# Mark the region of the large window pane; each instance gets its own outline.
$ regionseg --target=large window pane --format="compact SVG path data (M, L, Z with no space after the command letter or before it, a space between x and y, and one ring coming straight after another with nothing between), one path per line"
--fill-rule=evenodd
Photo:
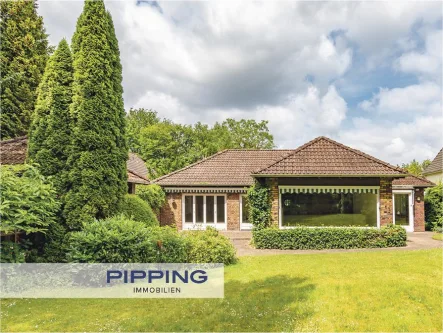
M203 215L204 209L203 200L203 196L195 196L195 210L196 220L195 218L196 223L203 223Z
M377 226L377 195L370 193L286 193L281 196L281 204L283 209L282 222L282 226L295 226L297 225L308 226Z
M249 206L247 196L242 196L242 223L249 223Z
M193 196L185 196L185 222L188 223L192 223L193 221Z
M214 223L214 211L215 213L214 206L214 196L206 196L206 222L209 223Z
M223 196L217 196L217 223L224 223L225 221L225 197Z

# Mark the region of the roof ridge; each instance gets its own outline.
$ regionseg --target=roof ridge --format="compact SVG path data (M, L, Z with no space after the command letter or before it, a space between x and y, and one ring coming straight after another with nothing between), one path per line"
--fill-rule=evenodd
M218 152L205 158L191 164L182 168L162 176L155 179L150 182L155 183L159 181L167 178L178 173L188 169L194 166L202 163L213 158L226 152L230 150L231 149L225 149L223 150Z
M149 181L149 178L140 174L128 165L128 162L127 165L127 170L139 177L148 181ZM146 162L136 153L129 151L128 154L128 160L126 161L129 161L131 155L133 155L137 158L139 159L145 164Z
M274 165L295 154L299 151L316 142L325 137L321 136L319 136L293 150L292 152L281 157L277 159L273 162L267 166L265 167L254 171L253 174L256 174Z

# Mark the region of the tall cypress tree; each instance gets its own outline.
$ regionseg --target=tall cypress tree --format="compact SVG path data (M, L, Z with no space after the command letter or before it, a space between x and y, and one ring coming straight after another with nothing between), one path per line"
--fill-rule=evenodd
M1 17L0 23L1 35L0 66L1 74L0 96L1 102L1 135L3 139L27 134L35 104L36 96L36 91L44 71L49 52L47 35L43 26L43 18L37 14L37 6L35 1L18 0L20 1L0 1Z
M68 225L71 229L79 228L82 223L93 218L103 218L117 212L127 188L126 161L128 157L128 150L125 135L125 115L122 96L122 72L118 44L110 14L106 11L103 1L85 1L84 9L78 20L72 43L74 73L73 92L73 102L71 106L71 113L74 123L72 138L72 148L68 163L70 170L70 189L66 197L64 214Z
M28 154L28 160L32 163L39 163L41 173L46 176L53 176L58 190L59 194L65 194L67 183L67 160L69 155L71 136L71 118L69 113L69 109L72 99L73 66L71 52L67 42L64 38L59 44L57 49L48 61L42 80L39 86L37 100L29 135Z

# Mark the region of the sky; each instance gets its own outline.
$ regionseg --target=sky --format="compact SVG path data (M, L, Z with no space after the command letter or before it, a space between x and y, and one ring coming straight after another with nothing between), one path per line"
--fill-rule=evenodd
M179 2L129 1L104 1L113 18L121 54L125 109L142 107L156 110L161 118L167 118L180 123L192 124L198 121L212 125L227 118L267 120L277 148L295 148L318 136L326 136L393 164L401 164L413 160L433 159L443 145L442 82L442 2L363 2L349 1L313 2L303 1ZM83 6L83 1L48 1L40 0L38 12L43 16L50 43L55 46L63 37L70 41Z

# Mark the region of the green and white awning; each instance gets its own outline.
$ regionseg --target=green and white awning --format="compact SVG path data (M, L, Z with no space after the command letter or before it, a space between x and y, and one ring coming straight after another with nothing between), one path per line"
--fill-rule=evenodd
M313 194L330 193L364 193L379 194L379 187L375 186L368 186L364 187L354 186L280 186L279 189L281 194L288 193L309 193Z
M227 188L214 188L209 187L205 188L201 187L165 187L167 188L163 188L166 193L247 193L248 188L233 188L235 187Z

